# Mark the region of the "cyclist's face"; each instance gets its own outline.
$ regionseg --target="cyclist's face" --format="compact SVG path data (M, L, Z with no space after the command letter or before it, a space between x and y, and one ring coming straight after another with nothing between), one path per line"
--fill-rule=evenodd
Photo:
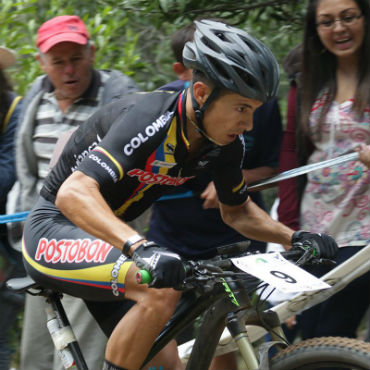
M262 103L259 101L247 98L232 92L224 93L210 104L205 113L203 122L206 133L216 142L222 145L226 145L229 144L235 140L237 136L243 134L244 131L250 131L253 127L253 113Z
M48 76L51 82L55 88L55 92L57 99L64 99L75 100L81 96L87 89L91 81L94 58L94 50L92 46L86 45L80 45L76 43L68 42L63 42L55 45L45 54L39 57L39 61L42 69Z
M358 54L364 39L364 30L365 22L360 9L355 1L351 0L320 0L316 10L316 19L317 31L321 41L326 49L338 58L347 58Z

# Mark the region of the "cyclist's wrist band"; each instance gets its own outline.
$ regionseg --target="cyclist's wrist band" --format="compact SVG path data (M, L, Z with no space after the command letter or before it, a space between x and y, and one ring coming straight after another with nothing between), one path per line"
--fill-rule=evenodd
M135 234L127 239L123 246L122 251L122 252L125 256L130 257L129 253L130 251L131 246L135 244L140 241L145 240L145 239L142 235L138 234Z

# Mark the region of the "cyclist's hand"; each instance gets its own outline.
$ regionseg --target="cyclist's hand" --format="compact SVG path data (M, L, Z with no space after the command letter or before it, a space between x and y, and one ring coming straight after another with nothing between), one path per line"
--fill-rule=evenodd
M293 248L301 246L305 243L303 242L308 242L312 244L316 251L316 256L324 258L331 259L336 256L338 250L338 246L336 242L330 235L324 234L314 233L303 231L296 231L292 237L292 244Z
M161 288L169 287L176 288L181 285L181 284L185 278L185 266L180 256L179 255L157 245L153 242L145 242L134 250L132 257L133 260L138 267L149 271L153 279L149 285L150 287Z

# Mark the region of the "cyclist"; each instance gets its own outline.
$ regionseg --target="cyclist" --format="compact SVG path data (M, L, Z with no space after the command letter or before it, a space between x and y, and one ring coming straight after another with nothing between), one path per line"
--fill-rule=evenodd
M215 21L197 21L194 41L186 44L183 54L186 66L194 70L190 87L182 92L172 93L161 91L138 93L102 108L73 133L55 166L45 181L39 200L26 221L23 240L23 254L27 270L34 279L42 284L82 298L109 337L104 369L139 369L156 337L174 311L180 295L175 289L185 277L184 263L180 256L146 240L124 222L135 218L170 188L184 183L205 169L211 170L220 201L220 208L224 221L246 237L279 243L284 245L309 240L317 245L319 253L329 258L335 254L337 247L335 241L329 236L300 231L293 234L293 230L273 220L249 199L246 185L240 168L244 152L243 131L251 129L254 110L276 94L279 81L278 64L269 49L246 32ZM154 278L149 287L136 284L135 276L138 267L148 269Z

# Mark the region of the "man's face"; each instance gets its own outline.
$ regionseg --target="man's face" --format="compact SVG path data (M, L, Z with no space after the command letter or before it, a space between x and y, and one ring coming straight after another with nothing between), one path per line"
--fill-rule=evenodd
M55 45L46 53L38 57L42 69L48 76L55 89L55 93L58 100L69 99L74 100L80 97L87 89L91 81L94 58L94 48L89 45L82 45L70 42L63 42Z
M218 97L207 109L205 113L203 122L206 133L216 142L222 145L227 145L234 141L238 135L240 135L245 131L250 131L253 127L253 113L262 103L259 101L247 98L232 92L227 92Z

